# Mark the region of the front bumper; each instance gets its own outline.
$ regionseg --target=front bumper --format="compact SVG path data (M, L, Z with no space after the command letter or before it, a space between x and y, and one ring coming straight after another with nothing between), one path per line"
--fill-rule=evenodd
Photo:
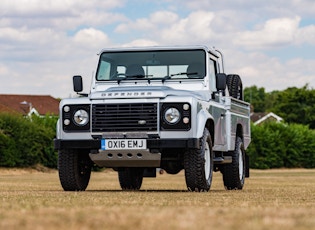
M101 150L101 140L98 139L94 140L66 140L54 139L54 146L56 150L65 149L85 149L90 151L89 155L92 161L96 164L101 167L160 167L161 161L161 153L164 149L171 148L192 149L192 148L196 149L200 147L199 139L147 139L147 149L135 150L130 149L120 150Z
M157 149L174 148L195 149L199 149L200 147L200 140L196 138L190 138L188 139L147 139L147 148L150 149ZM54 147L56 150L65 149L84 149L97 150L101 149L101 141L100 139L90 140L68 140L54 139Z

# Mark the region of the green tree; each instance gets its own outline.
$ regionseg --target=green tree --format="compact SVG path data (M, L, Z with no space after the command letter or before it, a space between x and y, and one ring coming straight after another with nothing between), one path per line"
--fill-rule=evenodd
M309 89L308 85L303 86L305 87L300 88L292 87L287 89L283 91L278 92L276 99L277 102L272 109L275 113L282 117L286 122L291 123L297 123L307 125L309 125L310 128L315 129L315 90Z
M263 88L259 88L256 86L252 86L250 87L246 87L244 90L244 100L250 103L253 107L255 112L264 112L266 108L266 96L265 89Z

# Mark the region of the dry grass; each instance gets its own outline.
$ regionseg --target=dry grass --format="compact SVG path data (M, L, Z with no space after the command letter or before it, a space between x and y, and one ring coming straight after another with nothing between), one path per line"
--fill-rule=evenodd
M57 171L39 172L33 169L29 170L12 170L0 169L0 229L103 229L243 229L247 230L279 229L294 230L307 229L315 229L315 170L296 169L292 170L271 170L265 171L251 170L251 178L247 179L244 191L224 191L221 174L216 172L211 189L209 193L187 193L183 173L176 175L163 174L154 179L145 177L141 192L124 192L120 190L116 172L109 170L92 174L90 184L86 192L64 192L60 187Z

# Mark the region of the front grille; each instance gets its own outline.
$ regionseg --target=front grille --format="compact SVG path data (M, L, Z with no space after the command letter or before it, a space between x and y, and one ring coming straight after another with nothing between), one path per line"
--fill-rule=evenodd
M157 131L157 117L158 111L156 103L138 103L136 104L96 104L92 105L92 132L112 132L135 131Z

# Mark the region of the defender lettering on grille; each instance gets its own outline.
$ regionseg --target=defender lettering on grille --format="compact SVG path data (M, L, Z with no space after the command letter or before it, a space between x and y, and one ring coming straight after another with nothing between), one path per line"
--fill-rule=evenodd
M129 96L151 96L152 94L152 92L113 92L115 93L111 92L107 92L109 93L102 93L101 96L104 97L112 97Z

